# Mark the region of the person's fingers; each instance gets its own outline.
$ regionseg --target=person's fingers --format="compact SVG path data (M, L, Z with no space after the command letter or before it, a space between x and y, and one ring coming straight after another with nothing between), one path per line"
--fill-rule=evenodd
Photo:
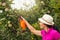
M21 15L21 17L25 22L25 20Z
M19 16L23 19L25 19L21 16Z

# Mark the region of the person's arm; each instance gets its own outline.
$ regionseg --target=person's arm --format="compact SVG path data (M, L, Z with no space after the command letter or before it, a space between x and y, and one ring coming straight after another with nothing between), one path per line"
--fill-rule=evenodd
M25 22L28 28L32 33L36 35L41 36L41 31L37 30L30 25L23 17L21 17Z

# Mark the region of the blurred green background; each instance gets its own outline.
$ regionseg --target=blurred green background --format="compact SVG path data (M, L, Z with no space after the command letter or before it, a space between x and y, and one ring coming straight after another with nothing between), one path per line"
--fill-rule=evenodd
M40 30L38 22L38 18L42 17L42 15L47 14L51 15L52 16L53 16L55 24L55 26L56 24L58 28L60 31L59 27L60 29L60 0L35 0L36 2L36 6L34 6L28 11L20 9L21 10L15 9L14 10L11 8L11 4L13 4L12 1L14 0L0 0L0 40L41 40L41 37L35 35L30 32L28 28L27 27L26 32L22 33L21 31L22 31L21 27L19 25L19 21L18 20L19 16L23 16L35 29Z

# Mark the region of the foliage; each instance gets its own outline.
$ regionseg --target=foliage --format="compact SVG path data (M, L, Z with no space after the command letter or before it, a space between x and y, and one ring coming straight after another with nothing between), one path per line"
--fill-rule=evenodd
M22 33L22 30L19 24L18 20L19 16L23 16L33 27L34 25L34 29L35 27L38 31L39 29L40 31L39 26L37 22L39 17L42 17L42 15L47 13L48 14L53 16L54 18L55 25L59 26L57 27L60 28L60 21L59 23L60 19L60 0L56 1L58 0L36 0L36 6L35 6L28 11L23 10L25 11L21 10L23 9L18 10L16 9L12 10L11 6L12 2L12 0L8 1L10 0L0 0L0 40L41 40L41 37L34 35L30 32L28 28L25 30L27 31Z

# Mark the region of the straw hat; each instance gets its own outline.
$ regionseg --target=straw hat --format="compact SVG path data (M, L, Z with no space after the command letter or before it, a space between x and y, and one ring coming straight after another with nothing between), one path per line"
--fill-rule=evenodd
M39 21L45 24L50 25L54 25L53 18L53 17L47 14L45 14L45 16L44 14L42 18L38 18Z

